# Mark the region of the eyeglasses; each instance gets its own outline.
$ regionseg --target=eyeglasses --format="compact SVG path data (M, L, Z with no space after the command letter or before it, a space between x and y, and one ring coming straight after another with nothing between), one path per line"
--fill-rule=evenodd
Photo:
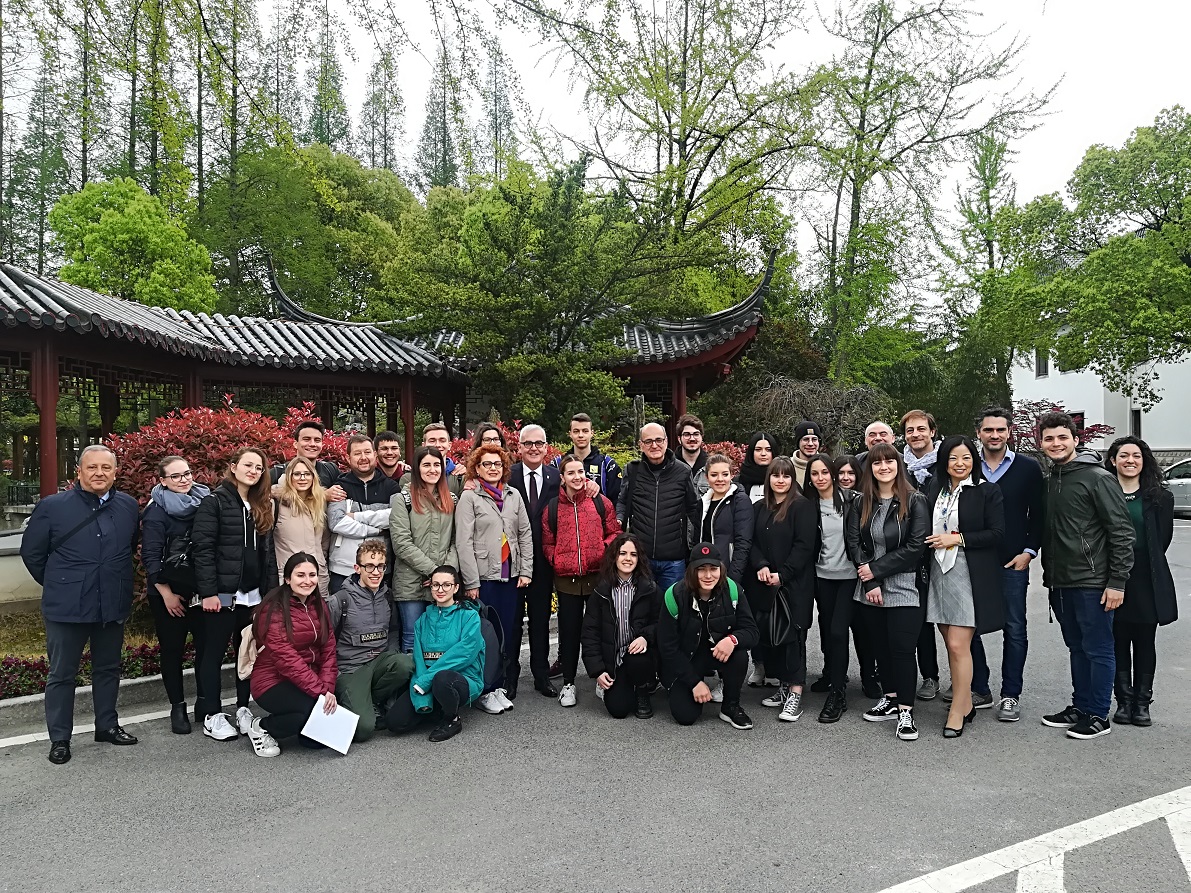
M456 583L452 582L431 582L430 587L433 591L451 591L456 587Z
M697 438L701 436L700 432L696 431L688 431L686 432L682 432L681 437L684 439L690 439Z
M538 449L543 448L548 444L543 440L537 440L535 441L520 441L521 447Z
M387 569L387 565L382 563L383 564L368 564L358 565L362 571L371 574L382 573Z
M665 436L660 438L654 438L641 440L641 445L647 447L664 445L666 442Z
M502 440L497 436L489 437L485 436L481 442L484 445L500 445Z
M291 474L292 479L298 480L311 479L314 475L309 472L300 471L296 471Z
M171 481L176 482L193 478L193 472L188 469L187 471L180 473L166 474L165 478Z
M483 461L479 463L480 467L487 469L494 470L503 468L503 461Z

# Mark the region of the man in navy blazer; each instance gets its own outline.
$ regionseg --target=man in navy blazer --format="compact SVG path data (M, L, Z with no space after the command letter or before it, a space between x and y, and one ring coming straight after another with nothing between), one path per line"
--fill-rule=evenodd
M542 519L549 502L558 497L560 481L558 469L545 462L548 445L543 427L531 423L520 430L520 460L512 466L509 482L519 493L529 509L534 549L534 568L532 584L522 589L513 629L505 633L510 637L509 650L512 661L511 678L506 678L506 694L511 699L515 698L520 670L520 657L524 618L528 614L529 625L530 667L536 691L552 699L558 695L549 678L549 626L553 589L553 570L546 558L542 546Z
M44 701L51 746L49 760L57 765L69 761L76 680L84 647L90 642L92 657L92 690L95 718L95 741L134 746L138 740L120 727L116 709L125 623L130 614L133 594L133 557L139 535L139 509L135 499L114 489L117 459L105 445L86 446L79 457L78 480L71 489L43 498L35 508L22 537L21 558L32 577L42 586L42 613L45 622L49 671Z

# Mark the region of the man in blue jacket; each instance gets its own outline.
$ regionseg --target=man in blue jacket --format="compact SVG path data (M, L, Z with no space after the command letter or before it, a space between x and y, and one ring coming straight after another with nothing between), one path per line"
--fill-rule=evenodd
M95 741L134 746L138 740L120 727L116 710L125 622L131 611L133 580L133 557L138 537L139 508L132 496L114 490L117 459L105 445L86 446L79 458L78 480L72 489L43 498L35 508L22 539L21 557L31 576L43 587L42 604L50 669L45 691L45 711L51 746L49 761L61 765L69 760L76 680L84 647L91 642Z

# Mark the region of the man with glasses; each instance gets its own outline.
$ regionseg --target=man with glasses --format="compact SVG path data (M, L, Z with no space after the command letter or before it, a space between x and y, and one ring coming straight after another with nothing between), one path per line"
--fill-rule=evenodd
M387 551L384 541L369 538L356 549L354 573L327 602L335 632L339 675L336 684L336 697L339 703L360 716L354 737L355 742L368 740L383 721L389 703L407 687L413 671L412 655L389 649L392 596L384 580L387 567Z
M328 569L330 576L330 591L335 594L354 571L354 557L359 544L366 539L377 539L387 543L389 524L389 510L391 499L400 493L399 484L378 471L371 439L363 435L354 435L348 440L347 453L350 470L339 476L338 483L347 495L346 499L328 507L328 527L333 535L328 557Z
M668 446L666 431L659 423L649 423L641 428L638 441L643 457L630 463L617 507L617 517L623 527L641 537L655 579L662 593L683 576L689 554L700 527L701 507L688 466L678 460Z
M530 424L520 430L520 460L512 466L509 484L519 492L528 509L531 524L534 555L534 572L531 584L519 590L521 596L512 629L505 633L509 638L510 667L506 679L506 697L515 700L520 669L519 659L523 635L524 619L528 615L530 655L529 661L535 690L548 698L556 698L558 693L549 681L549 631L553 586L553 571L544 553L542 543L542 517L550 501L559 495L560 477L556 466L544 462L549 447L544 429L540 425Z
M689 467L697 495L701 497L709 488L706 471L707 452L704 446L704 425L698 417L692 414L684 414L678 419L675 428L680 440L679 460Z
M312 420L299 423L294 432L294 446L296 453L310 461L315 467L321 484L326 491L327 502L337 502L346 498L345 490L337 483L341 471L335 463L321 459L325 429L323 425ZM281 495L277 486L284 472L285 463L280 463L270 468L270 479L274 487L273 497Z

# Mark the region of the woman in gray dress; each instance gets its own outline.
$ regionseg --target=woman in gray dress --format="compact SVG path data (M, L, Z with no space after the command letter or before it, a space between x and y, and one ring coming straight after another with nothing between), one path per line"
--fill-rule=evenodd
M947 646L954 695L944 733L945 738L958 738L975 716L971 693L972 672L971 646L974 635L997 630L1003 626L1004 612L998 551L1004 532L1003 497L997 485L984 479L977 449L969 437L952 435L939 446L937 461L926 494L931 507L932 533L925 539L930 553L927 622L937 624Z

